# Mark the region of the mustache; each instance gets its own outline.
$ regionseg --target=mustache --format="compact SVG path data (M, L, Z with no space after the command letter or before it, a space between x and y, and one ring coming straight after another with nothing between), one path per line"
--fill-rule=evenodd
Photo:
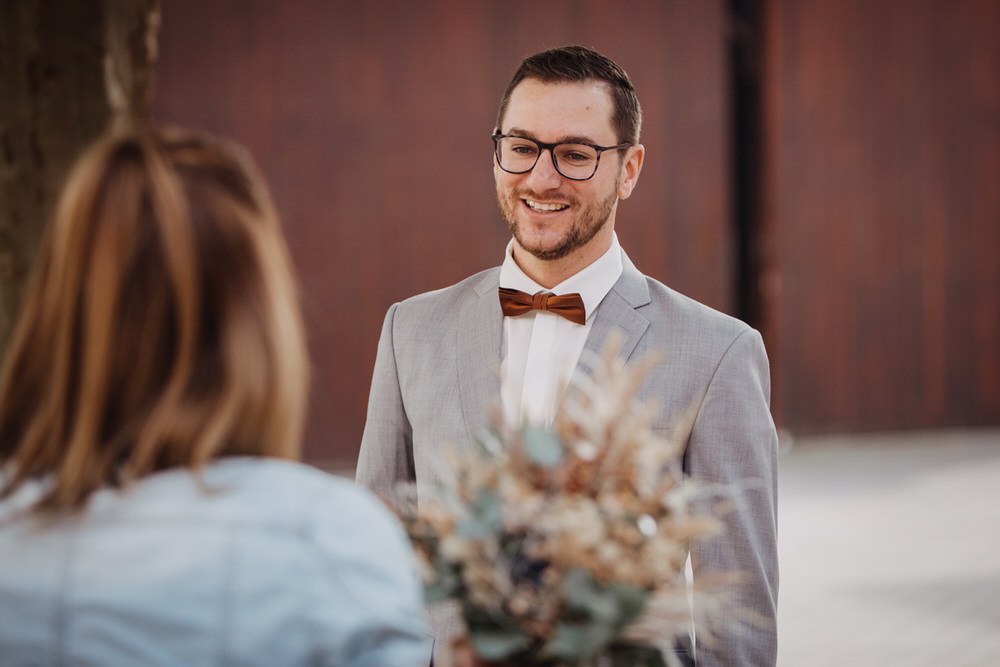
M534 201L543 202L551 200L555 200L575 206L579 203L578 199L574 196L557 190L543 194L537 193L525 188L518 188L510 192L511 199L530 199Z

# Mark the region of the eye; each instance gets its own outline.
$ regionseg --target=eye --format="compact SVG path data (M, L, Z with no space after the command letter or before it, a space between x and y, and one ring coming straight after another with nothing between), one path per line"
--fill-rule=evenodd
M533 144L525 142L511 142L508 147L511 152L519 156L534 156L537 152L537 147Z
M584 165L591 163L596 159L596 153L587 146L569 144L560 147L558 156L559 160L565 164Z

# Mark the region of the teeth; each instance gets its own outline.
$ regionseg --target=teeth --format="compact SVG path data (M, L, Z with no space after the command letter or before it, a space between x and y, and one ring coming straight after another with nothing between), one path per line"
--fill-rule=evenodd
M559 211L569 207L565 204L549 204L541 203L530 200L525 200L527 205L534 210L544 212Z

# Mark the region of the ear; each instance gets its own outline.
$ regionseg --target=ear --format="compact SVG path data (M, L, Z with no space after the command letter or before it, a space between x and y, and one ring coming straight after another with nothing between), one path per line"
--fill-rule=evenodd
M617 192L619 199L625 200L631 195L640 174L644 158L644 145L638 144L628 148L623 163Z
M495 181L498 181L501 172L497 158L496 152L494 149L491 153L491 160L493 168ZM494 128L493 133L491 133L495 135L500 133L499 128Z

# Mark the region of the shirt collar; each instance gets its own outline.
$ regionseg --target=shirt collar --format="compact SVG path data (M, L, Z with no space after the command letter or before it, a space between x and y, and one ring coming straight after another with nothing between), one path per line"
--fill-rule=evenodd
M613 234L611 245L605 253L589 265L550 290L543 287L527 276L516 263L513 258L513 238L507 245L504 259L500 272L500 287L515 289L530 294L541 292L549 292L559 295L573 293L579 293L583 299L588 321L592 317L597 307L618 280L623 271L622 252L616 234Z

